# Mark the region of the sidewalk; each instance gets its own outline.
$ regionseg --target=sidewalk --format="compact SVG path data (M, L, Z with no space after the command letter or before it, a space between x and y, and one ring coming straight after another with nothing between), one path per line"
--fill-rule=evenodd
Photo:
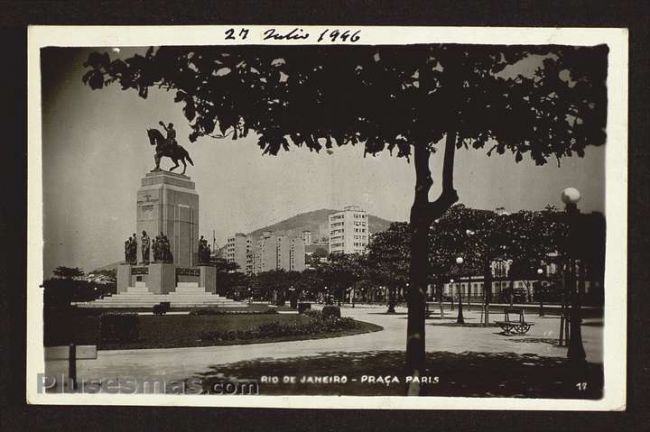
M379 332L333 338L261 344L161 349L99 351L97 360L80 360L77 366L78 378L101 379L130 376L135 377L163 377L169 380L184 379L209 370L210 366L263 358L285 358L320 355L329 352L356 352L398 350L403 351L405 347L407 312L405 307L396 307L396 314L385 314L385 307L359 306L342 308L342 315L382 326L384 330ZM481 352L507 352L536 354L541 356L566 357L566 348L555 345L559 329L559 319L555 317L539 317L532 315L528 319L535 324L528 334L521 336L506 336L499 334L500 329L492 327L454 327L456 311L445 311L445 319L440 319L436 310L426 322L426 351L446 351L458 353L470 351ZM602 327L586 320L583 330L583 337L588 362L602 362ZM46 371L47 375L67 373L67 361L46 361ZM480 323L480 312L463 310L466 323ZM492 321L501 319L495 316Z

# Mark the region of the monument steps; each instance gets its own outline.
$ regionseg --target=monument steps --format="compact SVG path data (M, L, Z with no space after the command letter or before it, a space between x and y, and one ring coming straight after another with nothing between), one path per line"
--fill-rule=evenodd
M218 295L207 292L195 282L179 282L176 291L165 294L156 294L148 291L143 282L136 282L136 287L128 287L125 292L119 293L89 302L80 302L75 304L78 306L92 308L118 308L151 307L162 302L169 302L171 307L237 307L242 305L241 303Z

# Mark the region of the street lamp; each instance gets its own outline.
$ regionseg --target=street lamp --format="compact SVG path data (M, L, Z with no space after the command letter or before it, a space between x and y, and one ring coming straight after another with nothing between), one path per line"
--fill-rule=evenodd
M464 324L464 321L462 305L462 285L463 284L459 283L458 290L458 311L457 324ZM462 257L457 257L456 262L459 266L459 277L462 282L462 278L460 272L460 266L463 264L464 260Z
M450 289L450 293L451 303L450 310L454 311L454 297L453 288L454 280L452 277L449 282Z
M576 188L570 187L562 191L561 198L564 203L569 226L569 232L566 246L568 269L568 273L566 278L566 289L568 289L571 302L570 321L570 336L567 357L569 361L576 364L580 364L585 362L586 354L584 350L581 332L581 327L580 294L578 291L576 273L576 257L578 248L577 241L578 243L577 229L580 212L577 206L577 202L581 199L581 194Z
M490 323L490 303L491 297L490 293L492 289L492 281L489 255L488 251L490 247L489 240L486 240L484 235L482 242L484 246L483 266L483 304L481 312L481 321L485 327ZM476 231L470 229L466 229L465 233L467 237L471 237L476 234Z
M544 271L542 268L538 268L537 270L538 278L538 291L539 299L540 303L539 316L542 317L544 316L543 301L542 282L541 280L543 273L544 275Z

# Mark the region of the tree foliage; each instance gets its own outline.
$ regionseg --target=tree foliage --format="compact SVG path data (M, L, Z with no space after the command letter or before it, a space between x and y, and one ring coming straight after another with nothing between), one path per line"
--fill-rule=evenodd
M410 238L411 234L410 229L407 223L394 222L389 226L388 230L374 234L371 239L368 248L367 266L369 276L376 284L390 287L405 286L409 279L410 249Z
M77 267L72 267L58 266L53 272L56 277L61 278L67 279L71 279L84 276L83 270Z
M150 87L156 87L175 92L175 102L183 104L183 111L193 130L189 138L192 142L199 137L229 135L236 139L254 131L258 136L258 143L265 153L276 154L282 149L288 150L291 143L317 151L337 145L362 143L368 153L374 154L385 149L396 152L397 156L409 157L413 145L432 147L452 128L458 135L457 146L481 148L490 142L498 153L513 152L518 162L526 152L540 165L551 156L559 157L583 154L585 146L603 144L606 109L606 47L457 45L453 44L399 46L276 46L269 48L250 46L210 47L167 46L148 49L145 55L136 55L127 59L111 59L107 53L91 53L85 64L88 70L82 79L94 90L111 83L119 83L124 90L133 89L146 98ZM531 55L544 56L543 65L533 74L511 77L503 71Z

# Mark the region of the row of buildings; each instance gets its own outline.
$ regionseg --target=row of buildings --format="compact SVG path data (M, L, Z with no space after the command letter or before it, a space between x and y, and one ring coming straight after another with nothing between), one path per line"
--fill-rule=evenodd
M548 285L550 280L558 277L559 271L559 266L555 263L542 264L537 278L528 280L519 279L511 280L510 273L510 268L512 264L512 260L496 260L491 263L492 286L491 291L496 301L505 292L508 296L510 288L519 296L523 296L522 301L532 301L537 299L535 291L541 284ZM476 301L481 300L484 295L484 276L480 275L471 276L465 275L456 275L455 278L444 284L443 289L443 296L447 298L455 298L460 294L465 300Z
M259 237L238 233L227 239L224 258L229 262L236 263L241 271L247 274L253 274L273 270L300 271L305 270L305 247L312 245L312 231L306 230L299 236L281 235L266 231ZM342 211L331 214L328 219L328 245L329 253L355 254L365 252L369 242L370 235L368 227L368 214L358 206L346 206Z
M544 300L555 301L561 301L561 291L548 292L550 288L565 286L564 275L558 254L550 254L549 259L555 261L541 264L536 276L532 275L528 278L511 277L510 269L513 260L495 260L491 265L492 272L491 293L495 302L502 301L509 298L512 293L515 302L527 302ZM481 301L484 297L485 284L484 276L480 275L471 276L458 274L455 278L444 284L442 294L445 299L457 299L459 295L466 301ZM587 264L577 260L575 264L582 276L577 285L582 284L582 292L586 299L597 302L602 300L604 282L599 276L589 273ZM428 292L429 298L433 298L433 289L429 287Z
M247 274L257 274L261 272L274 270L301 271L305 270L305 240L301 237L291 237L284 235L278 235L266 230L258 239L249 235L238 233L228 239L225 248L225 259L231 263L236 263L241 271Z

